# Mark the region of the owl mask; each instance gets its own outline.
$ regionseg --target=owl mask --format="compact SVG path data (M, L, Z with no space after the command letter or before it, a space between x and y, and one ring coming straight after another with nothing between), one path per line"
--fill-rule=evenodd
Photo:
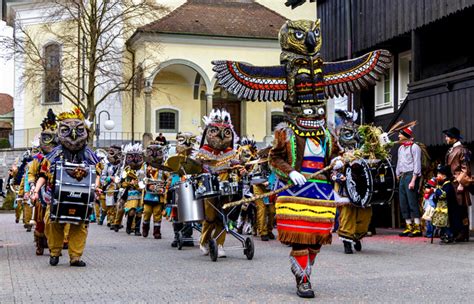
M53 109L49 109L46 118L44 118L41 124L42 131L39 137L39 145L41 150L43 154L47 154L51 152L53 148L57 146L58 142L57 134L58 126L56 122L56 116L52 110Z
M152 140L146 149L145 154L145 161L152 166L156 168L157 167L162 164L163 164L165 154L164 147L157 142Z
M132 143L128 144L124 147L123 152L125 155L125 166L129 166L130 168L134 170L138 170L142 167L144 160L143 150L141 144L136 144L132 145Z
M201 147L206 144L211 148L217 151L223 151L229 148L232 148L234 144L234 140L237 136L235 135L233 126L231 120L230 114L226 111L224 109L220 110L212 110L209 117L204 117L204 122L206 126L203 132L201 143Z
M82 150L87 144L88 136L88 132L85 124L83 120L70 118L60 121L59 126L58 138L61 145L68 150L73 152Z
M240 144L237 152L239 156L240 162L245 163L257 158L257 148L255 140L254 140L247 138L243 138L240 140Z
M189 132L178 132L176 138L177 143L176 144L176 150L177 154L181 154L190 155L192 152L192 147L195 145L197 141L196 136Z
M284 110L289 126L297 135L307 137L314 137L323 136L325 131L326 125L326 108L325 104L318 104L320 105L312 104L304 104L300 106L293 106L285 105Z
M336 112L336 124L338 124L336 128L336 132L338 137L338 141L341 147L346 150L352 150L358 148L360 144L361 139L358 130L358 126L355 122L357 119L357 112L350 112L343 110L338 109Z
M122 154L121 148L119 146L111 145L107 150L107 161L113 165L119 165L122 160L123 155Z

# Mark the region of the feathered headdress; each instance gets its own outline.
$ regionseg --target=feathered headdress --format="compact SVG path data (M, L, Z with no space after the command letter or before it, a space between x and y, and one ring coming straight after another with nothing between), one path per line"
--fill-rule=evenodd
M229 125L233 127L231 119L230 113L228 112L224 109L218 110L220 109L212 109L209 116L204 116L203 118L203 122L204 122L206 126L213 124L224 124Z
M57 118L58 121L62 121L66 119L76 119L85 120L85 118L82 112L78 107L74 107L73 110L72 110L68 112L63 112L58 115Z
M244 137L240 139L239 145L242 146L250 146L250 148L256 151L258 150L257 145L255 140L247 137Z
M56 116L51 108L49 109L48 110L47 115L43 120L41 124L42 131L44 131L48 129L53 131L57 129L57 127Z
M141 144L139 143L134 144L130 143L122 147L122 150L124 154L136 154L143 153L143 148Z

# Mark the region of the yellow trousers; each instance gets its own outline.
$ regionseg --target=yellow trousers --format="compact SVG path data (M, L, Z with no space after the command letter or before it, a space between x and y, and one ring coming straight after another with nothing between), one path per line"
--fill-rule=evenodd
M123 208L121 209L119 209L115 211L114 225L121 225L122 223L123 218L125 211Z
M275 205L271 204L265 205L263 198L255 201L257 212L256 216L257 226L257 231L258 235L263 236L268 235L269 232L272 232L274 226L275 216ZM267 192L263 186L259 185L254 185L253 189L255 195L259 195Z
M364 208L356 207L350 204L340 207L338 207L339 211L339 227L337 233L341 238L350 240L357 241L361 239L366 235L371 218L372 214L372 207Z
M94 204L94 208L96 219L96 221L99 221L100 219L100 214L101 204L96 202Z
M217 212L212 205L215 204L223 204L223 202L220 202L215 199L204 199L204 203L205 219L203 222L200 243L201 245L205 245L209 242L211 238L211 234L213 233L212 237L216 238L222 230L224 232L217 239L217 245L224 245L226 234L223 224L221 220L218 216Z
M106 207L107 217L107 223L112 225L113 223L114 225L116 214L116 207L114 206L108 206Z
M155 226L162 221L162 216L163 206L165 206L161 203L157 203L152 205L151 204L147 204L145 203L144 205L143 218L144 223L149 223L152 215L153 215L153 221Z
M28 226L32 218L33 208L25 202L23 204L23 223Z
M23 210L23 205L22 201L18 201L17 206L15 209L15 217L16 221L19 221Z
M62 224L51 221L49 216L50 212L50 207L48 206L46 211L45 218L45 235L46 235L51 256L59 256L63 247L64 240L65 234L66 226L69 226L69 244L68 251L70 258L71 262L79 260L83 253L86 243L87 233L88 235L87 225L83 222L78 225L74 224Z

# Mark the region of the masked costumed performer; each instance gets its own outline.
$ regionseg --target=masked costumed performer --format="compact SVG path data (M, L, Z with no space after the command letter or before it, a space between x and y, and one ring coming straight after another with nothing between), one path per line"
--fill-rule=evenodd
M36 185L34 195L36 200L38 197L38 193L43 186L45 187L45 197L52 197L52 186L54 182L55 170L55 162L64 161L77 164L83 164L95 166L100 175L100 168L97 166L100 161L96 155L87 145L89 133L88 124L79 108L76 108L70 112L65 112L61 113L57 116L58 126L58 137L59 145L51 151L44 160L40 168L39 178ZM50 265L55 266L58 264L61 251L63 245L65 224L52 221L49 216L50 208L48 205L45 216L45 233L48 240L48 244L50 252ZM70 259L70 265L80 267L87 266L81 259L85 246L88 232L87 225L84 221L77 224L71 224L69 234L69 246L68 250ZM98 177L96 183L98 184L99 180Z
M164 161L164 147L158 141L151 141L147 147L145 153L145 163L144 168L145 174L145 178L142 182L144 183L144 193L143 200L144 204L143 221L143 237L147 237L149 233L151 216L153 215L153 235L155 239L161 239L161 230L162 212L166 199L165 195L166 195L165 187L169 174L161 168Z
M214 161L203 167L210 173L218 174L219 181L224 181L229 179L229 166L239 163L237 154L234 148L237 138L231 120L230 114L223 109L221 110L212 110L209 116L203 119L206 126L203 132L199 151L196 156L196 159L204 161L210 160ZM215 208L217 208L229 200L221 197L219 199L213 198L204 198L205 218L202 228L202 232L200 242L200 248L204 255L209 254L209 248L208 244L211 238L217 238L218 253L218 257L227 257L223 247L226 235L222 221L219 217Z
M327 97L341 96L372 84L389 68L390 53L384 50L378 50L344 62L324 62L319 52L322 42L319 21L298 20L286 22L280 30L279 39L282 50L280 58L281 64L277 66L261 67L233 61L215 61L213 69L220 85L238 97L248 100L273 101L277 100L285 102L284 110L288 121L276 129L274 146L270 154L270 163L280 178L280 186L290 179L296 186L279 195L276 203L277 221L280 241L291 244L293 248L291 255L292 269L297 281L297 294L302 297L315 297L309 282L310 267L321 245L329 243L331 239L330 231L334 220L335 203L333 199L332 187L326 175L307 181L307 174L315 172L327 165L336 147L326 127L326 114L325 101Z
M140 187L139 182L144 176L143 163L144 165L144 156L141 144L132 144L130 143L124 147L123 152L125 155L125 166L122 173L121 186L125 191L125 197L122 198L125 202L123 210L127 216L126 231L128 235L132 233L132 226L135 222L134 233L137 236L141 236L140 230L142 211L143 211L142 200L142 190ZM115 223L116 230L117 232L123 217L119 214L117 215Z

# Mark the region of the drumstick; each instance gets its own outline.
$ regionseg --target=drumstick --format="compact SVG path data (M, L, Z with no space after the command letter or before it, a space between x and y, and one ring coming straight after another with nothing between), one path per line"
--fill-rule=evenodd
M239 205L246 203L247 203L273 195L284 191L294 186L294 184L288 184L278 189L259 195L249 198L239 200L234 202L230 202L228 203L223 205L223 209L225 209ZM334 164L331 164L316 172L311 174L307 179L308 180L315 178L319 175L333 168Z

